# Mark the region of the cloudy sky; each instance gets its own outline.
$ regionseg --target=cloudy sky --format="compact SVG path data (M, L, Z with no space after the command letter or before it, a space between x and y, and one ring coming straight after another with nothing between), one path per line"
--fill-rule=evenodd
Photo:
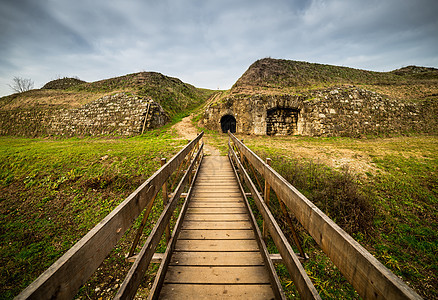
M438 0L433 0L153 0L0 0L0 97L12 93L8 86L14 76L32 79L38 89L47 82L60 76L76 76L88 82L143 71L155 71L178 78L199 87L214 89L228 89L255 60L266 57L280 58L346 66L370 70L387 71L409 65L438 67Z

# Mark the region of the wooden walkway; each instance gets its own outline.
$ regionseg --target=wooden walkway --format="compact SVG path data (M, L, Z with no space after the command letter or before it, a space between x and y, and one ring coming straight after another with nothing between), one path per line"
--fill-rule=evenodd
M190 201L168 268L160 294L160 299L194 299L211 298L258 299L273 299L274 295L269 277L268 269L265 265L252 227L247 209L228 158L223 156L209 156L204 159L194 186L193 195Z

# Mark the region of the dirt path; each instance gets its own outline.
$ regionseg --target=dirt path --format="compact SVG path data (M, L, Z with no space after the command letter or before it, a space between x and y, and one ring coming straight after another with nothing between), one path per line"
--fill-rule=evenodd
M194 139L199 134L198 130L194 127L192 123L192 119L193 115L184 118L179 122L172 127L176 129L182 140L183 139L191 140ZM210 145L204 135L204 153L207 155L216 156L220 156L220 151L216 148Z

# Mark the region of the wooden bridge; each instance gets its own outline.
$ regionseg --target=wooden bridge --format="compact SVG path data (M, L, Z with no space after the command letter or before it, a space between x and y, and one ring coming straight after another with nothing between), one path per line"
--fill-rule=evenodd
M205 299L209 298L264 299L285 299L284 295L273 262L284 263L302 299L321 299L301 263L306 257L289 217L288 209L315 240L361 296L365 299L421 299L417 294L400 280L276 172L233 135L229 133L230 139L228 156L203 156L202 133L167 162L162 160L162 167L20 294L16 299L71 299L99 266L112 249L143 211L144 215L128 256L132 264L130 269L115 297L117 299L133 299L153 259L162 261L148 299ZM276 193L285 217L292 229L294 243L300 253L296 254L281 230L269 209L270 189ZM139 253L134 254L156 197L161 189L165 207L152 231L147 238ZM250 196L263 218L263 227L261 233L248 200ZM263 237L269 232L279 253L269 255ZM164 234L167 240L167 247L164 254L154 253ZM185 199L178 216L175 212L179 199ZM171 233L169 222L175 213L176 223ZM265 179L261 183L256 173Z

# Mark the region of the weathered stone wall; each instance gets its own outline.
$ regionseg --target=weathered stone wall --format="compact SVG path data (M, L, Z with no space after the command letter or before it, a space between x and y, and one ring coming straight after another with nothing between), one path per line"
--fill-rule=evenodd
M267 111L267 117L266 122L267 126L267 130L266 135L293 135L298 133L297 122L298 124L298 116L299 112L297 109L287 108L274 108Z
M270 134L295 134L311 136L358 136L370 134L385 134L404 133L412 131L417 132L438 133L438 125L436 119L438 112L438 102L430 100L419 103L408 104L386 98L373 92L353 87L344 87L311 92L306 95L256 95L250 96L238 95L223 99L219 102L213 103L206 109L201 125L214 130L220 130L220 118L226 114L234 116L237 122L237 133L241 133L261 135ZM296 115L286 116L286 111L296 111ZM271 114L276 110L284 113Z
M67 136L80 135L103 135L107 134L126 135L133 135L140 134L144 125L146 130L156 128L164 125L169 121L169 117L159 104L150 99L133 96L123 93L113 95L104 97L76 109L42 109L16 110L0 111L0 135L16 135L29 136L52 135L63 135ZM144 119L147 111L147 119Z

